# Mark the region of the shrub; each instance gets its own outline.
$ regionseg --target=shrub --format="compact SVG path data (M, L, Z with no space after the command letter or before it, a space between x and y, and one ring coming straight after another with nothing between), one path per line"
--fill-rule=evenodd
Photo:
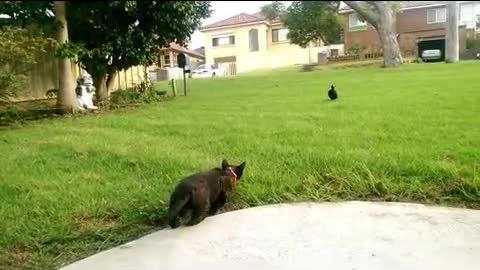
M480 39L467 39L466 42L466 48L469 49L480 49Z
M158 91L153 88L153 86L146 83L141 83L133 87L122 90L119 90L113 93L112 92L111 100L113 103L120 104L128 104L149 103L159 101L166 95L166 91Z
M54 39L48 38L41 33L32 34L28 29L16 28L17 27L3 26L0 30L0 103L7 103L21 91L28 86L28 73L33 65L37 63L37 58L40 54L44 53L55 45Z

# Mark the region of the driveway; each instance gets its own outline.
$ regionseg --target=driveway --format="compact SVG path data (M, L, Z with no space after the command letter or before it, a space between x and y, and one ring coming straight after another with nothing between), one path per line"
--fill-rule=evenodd
M415 204L360 202L344 202L342 203L306 203L271 205L230 212L207 218L197 226L162 230L121 246L98 254L62 268L62 270L133 270L213 269L232 270L277 269L380 270L406 270L447 269L476 270L480 269L480 211L463 209L432 207Z

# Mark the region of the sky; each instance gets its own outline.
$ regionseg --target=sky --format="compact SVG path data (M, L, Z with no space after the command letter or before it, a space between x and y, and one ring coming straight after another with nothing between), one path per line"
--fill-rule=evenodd
M271 1L223 1L225 2L217 1L212 1L211 4L213 12L210 18L203 20L203 25L205 25L228 18L243 12L248 14L252 14L260 11L260 7L265 4L271 3ZM191 41L189 45L189 49L195 49L203 46L202 34L198 30L193 33L191 37ZM293 1L284 1L284 5L288 6Z

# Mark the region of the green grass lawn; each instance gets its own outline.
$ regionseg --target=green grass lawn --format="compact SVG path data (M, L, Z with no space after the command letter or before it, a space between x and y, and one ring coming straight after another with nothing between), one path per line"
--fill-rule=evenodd
M228 207L232 209L283 202L307 201L367 200L408 201L480 208L480 61L455 64L414 64L391 70L374 67L334 69L300 72L300 68L258 72L232 78L192 80L188 97L179 96L175 100L151 105L134 111L34 122L22 127L0 130L0 266L10 269L50 269L135 238L158 227L166 210L170 191L180 178L196 171L218 166L224 157L235 164L247 160L246 171L238 190ZM337 83L340 97L337 102L328 102L326 92L331 82Z

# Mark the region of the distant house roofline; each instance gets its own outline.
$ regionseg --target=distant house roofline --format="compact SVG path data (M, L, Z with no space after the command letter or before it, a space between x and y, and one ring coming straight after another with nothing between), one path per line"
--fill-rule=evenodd
M261 24L265 24L269 25L270 24L268 21L264 20L260 21L259 21L244 23L232 24L220 26L212 27L204 27L200 28L200 31L203 32L218 30L223 29L235 27L245 26L252 25Z
M199 31L203 32L222 29L234 27L245 26L257 24L266 24L268 25L281 23L278 21L270 21L264 16L259 12L253 14L241 13L230 17L226 19L215 22L201 27Z

